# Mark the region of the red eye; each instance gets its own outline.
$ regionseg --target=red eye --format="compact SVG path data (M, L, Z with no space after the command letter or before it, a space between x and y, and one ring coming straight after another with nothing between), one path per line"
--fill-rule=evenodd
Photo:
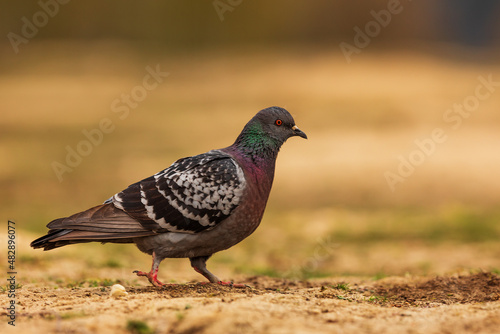
M281 119L277 119L275 122L275 123L277 126L281 126L283 123Z

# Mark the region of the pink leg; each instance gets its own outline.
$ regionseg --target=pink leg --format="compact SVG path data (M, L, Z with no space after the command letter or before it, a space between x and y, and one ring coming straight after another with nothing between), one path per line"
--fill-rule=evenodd
M135 270L134 273L138 276L143 276L147 277L149 281L153 286L157 287L161 287L165 285L164 283L160 282L157 278L159 267L161 260L158 260L154 252L152 254L153 258L151 270L149 273L144 272Z
M206 261L209 257L196 257L194 258L190 258L193 269L197 272L201 274L208 279L210 283L216 283L220 285L226 286L230 286L238 288L244 288L250 286L243 284L235 284L232 282L228 282L222 281L216 276L209 271L206 267ZM208 284L208 282L203 282L199 284Z

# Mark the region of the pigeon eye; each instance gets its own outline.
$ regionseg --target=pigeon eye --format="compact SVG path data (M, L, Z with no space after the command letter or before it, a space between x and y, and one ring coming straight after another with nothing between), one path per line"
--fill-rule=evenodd
M283 123L281 119L277 119L275 122L275 123L277 126L281 126Z

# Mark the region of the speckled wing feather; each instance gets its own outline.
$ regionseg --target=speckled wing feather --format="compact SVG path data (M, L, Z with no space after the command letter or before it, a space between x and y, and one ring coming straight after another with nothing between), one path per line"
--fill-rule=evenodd
M166 169L146 179L131 185L126 189L113 196L109 201L140 222L144 228L158 232L172 232L195 233L210 229L214 227L230 215L233 210L239 205L246 183L243 171L230 155L218 150L214 150L201 155L180 159Z

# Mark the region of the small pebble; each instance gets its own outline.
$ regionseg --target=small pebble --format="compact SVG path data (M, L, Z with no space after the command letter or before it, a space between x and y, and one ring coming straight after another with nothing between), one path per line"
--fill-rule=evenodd
M126 291L125 287L119 284L116 284L111 287L110 296L116 298L126 296L129 294Z

